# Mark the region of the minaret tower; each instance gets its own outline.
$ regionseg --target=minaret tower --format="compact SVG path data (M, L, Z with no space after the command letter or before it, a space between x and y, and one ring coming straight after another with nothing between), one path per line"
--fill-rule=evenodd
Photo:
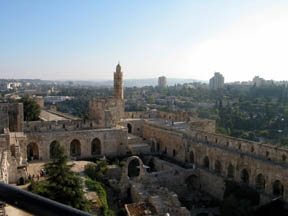
M123 76L123 72L121 72L121 67L119 63L118 63L116 67L116 72L114 72L114 96L116 103L117 103L124 100L124 87Z

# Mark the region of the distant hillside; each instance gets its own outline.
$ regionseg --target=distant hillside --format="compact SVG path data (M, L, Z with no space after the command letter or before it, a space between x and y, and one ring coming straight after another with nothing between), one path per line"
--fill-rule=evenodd
M35 82L45 84L68 85L77 86L89 86L108 87L113 87L113 80L103 80L99 81L95 80L37 80L19 79L18 81L26 82L35 83ZM153 86L157 86L158 82L158 78L151 78L149 79L125 79L124 82L125 87L134 87ZM189 79L167 78L168 84L170 86L177 85L175 84L180 84L198 82L207 83L207 81L202 81L191 79L190 79ZM10 80L2 80L6 82Z
M152 86L156 86L158 83L158 79L156 78L152 78L150 79L130 79L124 80L124 83L125 87L135 87ZM167 78L168 84L170 86L177 84L191 83L196 82L200 82L198 81L193 79L183 79L171 78ZM98 81L92 82L94 81L89 81L90 85L91 84L102 86L113 86L113 82L112 80L108 80L106 81ZM87 84L87 82L83 81L79 81L79 84L83 83ZM204 81L199 81L201 82L206 82Z

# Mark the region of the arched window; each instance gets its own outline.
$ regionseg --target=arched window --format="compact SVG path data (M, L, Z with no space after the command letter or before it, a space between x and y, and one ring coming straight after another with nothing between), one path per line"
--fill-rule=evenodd
M273 184L273 195L278 196L283 196L284 192L284 187L280 181L278 180L276 180Z
M205 156L203 160L203 164L204 168L209 169L209 160L208 156Z
M222 168L221 162L218 160L216 160L215 163L215 171L217 174L221 174Z
M173 157L177 156L176 155L176 151L177 150L173 149Z
M265 178L262 174L258 174L256 177L256 184L255 185L257 190L264 190L265 188Z
M97 138L93 139L93 140L91 144L91 154L94 155L101 155L101 141Z
M191 151L190 154L190 163L195 163L195 159L193 151Z
M70 156L74 157L79 156L81 156L81 144L79 140L75 139L71 142L70 147Z
M244 183L249 184L249 174L247 170L245 169L244 168L241 172L241 181Z
M228 167L227 177L230 178L234 178L234 168L232 164L229 164Z

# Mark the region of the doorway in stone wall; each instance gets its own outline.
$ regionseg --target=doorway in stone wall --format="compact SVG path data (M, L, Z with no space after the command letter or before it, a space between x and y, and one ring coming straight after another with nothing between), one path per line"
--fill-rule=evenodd
M132 126L129 122L127 125L128 131L128 133L132 133Z
M140 172L140 164L138 159L134 159L130 161L128 167L128 176L131 178L139 176Z
M28 161L37 160L39 159L39 149L37 144L33 142L34 143L29 143L27 146L27 157Z

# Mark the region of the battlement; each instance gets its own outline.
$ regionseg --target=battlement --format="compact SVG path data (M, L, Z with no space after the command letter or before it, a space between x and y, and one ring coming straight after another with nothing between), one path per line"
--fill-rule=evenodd
M25 133L36 132L44 132L51 131L49 132L58 131L68 131L85 130L94 129L105 128L101 125L97 125L95 121L91 120L62 120L58 121L28 121L24 123L24 131Z
M176 111L175 113L171 113L159 111L145 111L143 112L125 112L125 117L126 119L131 118L146 118L144 119L153 118L157 118L171 120L179 122L181 121L185 122L184 121L188 122L192 119L196 119L197 117L194 113L181 111Z
M171 134L172 132L176 136L187 139L193 142L198 142L210 144L221 147L223 149L229 149L234 151L240 154L246 154L247 156L258 157L268 162L288 165L288 149L270 144L251 141L233 137L226 136L221 134L211 133L197 129L183 131L173 127L146 120L144 125L163 130L165 130Z

